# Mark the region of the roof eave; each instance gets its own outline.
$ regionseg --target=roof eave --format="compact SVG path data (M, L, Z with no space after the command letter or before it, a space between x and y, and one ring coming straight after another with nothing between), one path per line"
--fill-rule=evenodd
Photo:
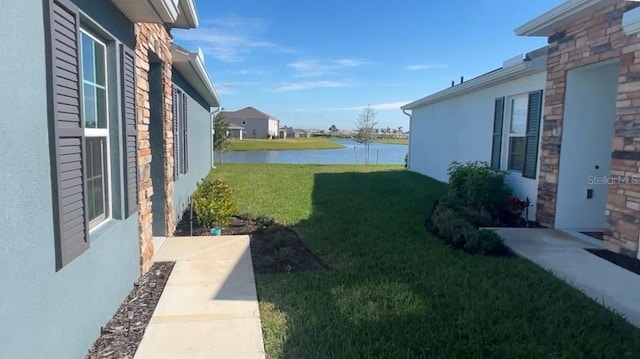
M549 37L560 28L569 24L589 14L618 2L618 0L568 0L515 29L514 32L519 36L540 36Z
M179 0L179 12L176 21L172 25L173 28L188 29L194 29L199 26L199 22L198 15L196 7L194 0Z
M543 71L545 70L534 65L533 61L523 61L522 63L495 71L483 76L478 77L453 87L451 87L407 104L401 107L402 110L412 110L455 97L490 87L501 82L513 80Z
M213 84L206 70L204 63L204 56L200 49L195 53L190 52L172 43L171 49L174 66L181 74L207 103L210 107L221 107L221 102Z
M157 23L171 23L175 22L179 14L179 0L141 0L137 1L125 0L111 0L130 21L134 22Z

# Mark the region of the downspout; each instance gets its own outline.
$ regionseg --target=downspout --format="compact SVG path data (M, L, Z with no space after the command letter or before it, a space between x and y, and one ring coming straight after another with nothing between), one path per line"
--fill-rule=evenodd
M411 142L412 132L411 128L412 120L412 112L411 114L407 113L405 109L402 109L403 114L404 114L409 117L409 136L408 143L407 162L407 169L409 169L410 160L411 154Z
M211 112L212 115L211 120L211 168L215 169L215 150L214 145L215 129L214 125L215 123L215 119L221 108L220 106L217 106L215 111Z

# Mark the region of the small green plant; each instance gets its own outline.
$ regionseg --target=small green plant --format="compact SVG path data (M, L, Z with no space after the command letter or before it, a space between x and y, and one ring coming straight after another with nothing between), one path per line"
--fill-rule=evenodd
M200 224L208 228L222 228L228 225L232 220L232 216L236 211L236 207L231 197L233 191L223 180L217 179L213 180L209 179L205 179L199 183L193 197L193 205L196 216Z
M448 167L449 183L449 194L454 197L460 199L468 205L479 210L486 210L494 219L499 217L504 207L505 202L511 197L511 190L506 186L505 182L506 172L491 169L486 162L475 161L464 163L454 162Z
M495 255L503 253L503 240L498 234L493 231L484 229L475 230L467 236L464 246L464 250L470 253L489 255Z

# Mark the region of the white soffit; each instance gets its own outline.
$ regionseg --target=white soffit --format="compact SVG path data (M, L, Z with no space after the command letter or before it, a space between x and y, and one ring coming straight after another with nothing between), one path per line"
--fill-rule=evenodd
M171 49L173 60L173 66L210 106L215 107L220 107L220 99L206 71L204 63L204 57L200 49L197 53L193 53L177 45L172 44Z
M179 0L179 12L176 20L172 27L177 28L188 29L197 28L199 25L199 21L197 11L194 0Z
M174 23L178 17L179 11L178 5L179 0L111 0L132 22L163 23Z
M560 28L587 16L592 13L619 2L619 0L568 0L552 9L544 13L515 29L515 33L519 36L541 36L548 37L554 34Z

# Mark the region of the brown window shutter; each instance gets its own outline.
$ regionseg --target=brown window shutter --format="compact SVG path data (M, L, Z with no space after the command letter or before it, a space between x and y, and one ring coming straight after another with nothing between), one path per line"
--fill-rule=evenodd
M184 137L183 145L184 151L183 150L184 165L184 173L188 173L189 159L189 142L188 135L189 137L188 128L188 124L189 120L188 113L188 99L187 95L183 92L183 127Z
M135 213L138 209L138 181L137 142L138 136L137 125L136 92L135 63L135 53L130 49L121 44L121 62L122 88L122 111L124 143L124 177L125 183L124 187L125 191L125 217L129 217Z
M176 88L174 86L172 96L172 102L173 124L173 148L174 170L174 180L178 178L179 169L178 142L178 93Z
M82 96L81 89L81 74L79 48L79 9L68 0L45 0L45 23L48 82L48 93L52 175L52 185L56 259L56 269L60 269L79 256L89 248L88 221L86 214L86 171L83 159L85 151L83 121L81 113Z
M494 122L493 126L492 147L491 162L490 167L495 170L500 170L500 166L502 143L503 130L504 110L504 106L505 98L501 97L495 99L494 112Z

